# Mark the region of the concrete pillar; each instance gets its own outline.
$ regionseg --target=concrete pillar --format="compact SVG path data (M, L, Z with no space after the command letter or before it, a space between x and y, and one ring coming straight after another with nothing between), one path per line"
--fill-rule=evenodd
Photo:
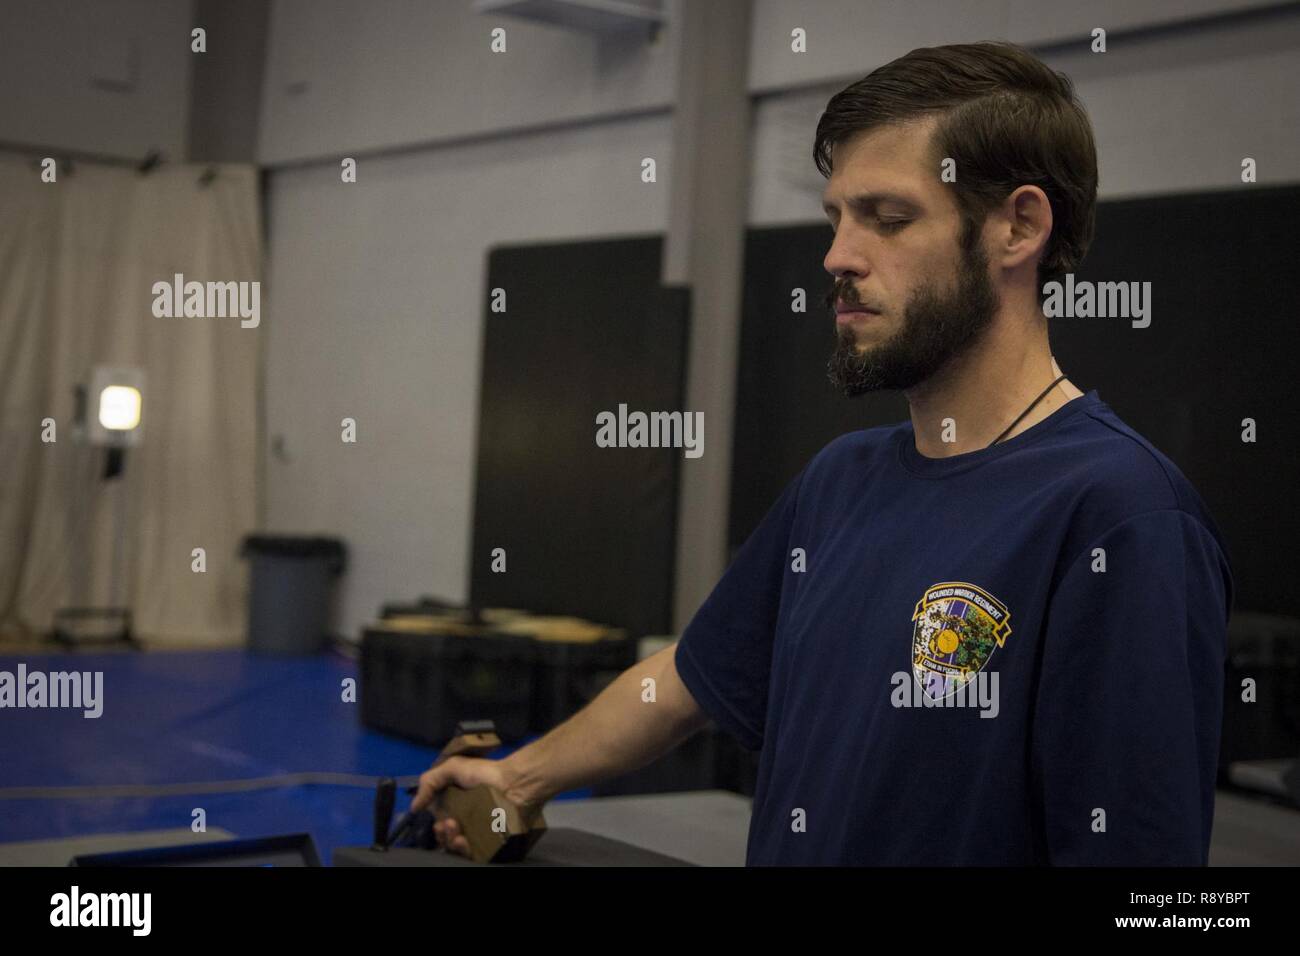
M726 567L734 402L741 305L744 236L749 192L751 107L747 87L752 0L685 1L676 5L680 47L677 101L673 122L672 189L663 261L663 283L690 287L691 315L685 411L704 412L704 455L681 461L673 618L676 631L683 629Z

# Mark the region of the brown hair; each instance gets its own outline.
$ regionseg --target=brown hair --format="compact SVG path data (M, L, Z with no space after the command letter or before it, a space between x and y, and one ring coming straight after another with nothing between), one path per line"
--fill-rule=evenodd
M1076 268L1082 261L1093 237L1097 183L1096 149L1090 123L1067 75L1054 71L1023 48L1001 41L916 49L868 74L831 98L817 125L813 159L824 176L830 177L832 148L861 131L939 113L931 145L936 164L940 158L954 158L958 172L954 195L962 217L961 246L969 251L989 211L1021 185L1038 185L1047 196L1053 213L1053 227L1038 268L1039 286Z

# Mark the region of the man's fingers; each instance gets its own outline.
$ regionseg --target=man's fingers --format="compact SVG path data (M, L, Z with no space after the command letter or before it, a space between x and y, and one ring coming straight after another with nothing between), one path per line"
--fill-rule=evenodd
M452 785L471 786L481 782L475 763L458 756L432 767L420 776L417 789L411 804L411 812L417 812L429 808L438 792ZM458 821L449 817L435 822L433 826L433 834L438 847L468 857L471 849Z
M436 842L440 848L466 856L470 853L469 846L466 838L462 833L459 823L453 818L446 818L435 823L433 828Z
M411 812L417 812L425 808L432 800L437 791L445 787L449 781L446 765L442 764L429 769L420 776L416 796L412 799Z

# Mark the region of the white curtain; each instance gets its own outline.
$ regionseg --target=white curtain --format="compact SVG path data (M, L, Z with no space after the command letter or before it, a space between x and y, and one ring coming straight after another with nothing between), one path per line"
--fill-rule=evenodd
M265 325L244 329L239 318L155 318L153 284L183 273L186 281L261 281L261 225L255 168L220 164L210 182L202 182L205 167L164 164L145 174L123 167L79 163L46 184L32 159L0 154L0 638L28 639L49 630L57 607L125 605L132 609L137 634L152 645L212 645L238 642L245 631L246 565L237 556L240 538L255 526L258 356ZM74 441L74 390L98 364L143 369L142 443L126 453L123 475L104 481L105 450ZM42 442L42 421L55 419L55 442ZM196 548L205 549L206 572L193 570Z

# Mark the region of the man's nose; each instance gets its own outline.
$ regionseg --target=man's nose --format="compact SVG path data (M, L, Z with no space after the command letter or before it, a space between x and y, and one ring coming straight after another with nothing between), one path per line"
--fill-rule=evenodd
M863 278L869 273L870 267L861 249L854 247L847 230L842 229L836 235L824 259L823 266L828 273L838 278Z

